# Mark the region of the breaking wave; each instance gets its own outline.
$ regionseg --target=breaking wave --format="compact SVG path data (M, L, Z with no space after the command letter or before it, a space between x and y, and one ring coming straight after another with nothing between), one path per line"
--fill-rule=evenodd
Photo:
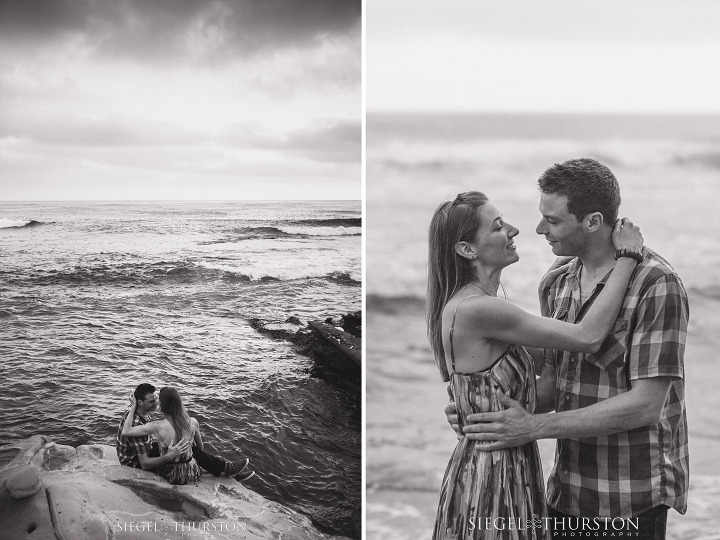
M0 229L5 228L11 228L32 227L46 224L46 223L34 220L15 220L4 218L0 218Z
M262 283L288 281L312 278L323 278L336 283L351 286L360 285L359 276L353 276L346 271L323 268L272 268L256 269L218 265L210 263L169 262L145 263L134 264L130 263L116 264L106 263L63 269L37 269L30 274L18 275L0 270L0 275L9 284L17 285L50 286L65 285L90 286L107 285L126 286L133 285L194 284L207 282L244 283Z

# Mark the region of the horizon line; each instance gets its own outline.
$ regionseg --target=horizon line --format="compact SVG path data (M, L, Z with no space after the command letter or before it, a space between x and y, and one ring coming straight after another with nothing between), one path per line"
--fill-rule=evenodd
M14 203L33 202L100 202L129 203L148 202L146 203L165 202L181 203L186 202L219 202L234 203L238 202L247 203L265 203L288 202L362 202L362 199L5 199L0 201L0 205L10 202Z
M365 115L388 114L443 114L447 115L456 114L468 115L472 114L505 116L512 115L522 115L526 116L537 115L588 116L668 116L672 117L689 116L702 116L707 117L720 116L720 111L696 112L670 111L662 111L658 112L648 111L559 111L515 110L497 111L469 109L383 109L367 110Z

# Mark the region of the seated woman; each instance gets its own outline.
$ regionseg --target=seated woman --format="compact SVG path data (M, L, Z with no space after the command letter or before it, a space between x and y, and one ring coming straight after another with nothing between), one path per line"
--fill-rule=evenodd
M178 391L170 386L160 389L159 396L160 411L166 416L163 420L149 422L143 425L132 426L132 421L135 412L136 402L133 397L130 412L126 418L122 433L123 436L131 436L156 435L159 443L161 455L165 454L169 446L174 445L182 440L193 441L198 448L203 449L203 443L197 420L187 414ZM157 472L172 484L186 484L197 481L203 473L192 455L191 449L177 458L161 466Z

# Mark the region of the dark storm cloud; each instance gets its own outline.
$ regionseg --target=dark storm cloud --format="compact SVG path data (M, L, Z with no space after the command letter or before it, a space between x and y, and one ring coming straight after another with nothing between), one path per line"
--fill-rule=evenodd
M88 2L82 0L78 1L64 0L0 0L0 34L6 38L11 37L15 38L26 36L30 39L54 37L64 32L81 31L86 27L89 12L88 8Z
M59 0L0 0L0 31L3 41L39 44L73 34L85 38L85 43L101 55L128 56L138 60L155 61L179 56L204 61L226 61L238 56L245 56L280 47L304 47L317 43L320 39L338 37L357 32L359 28L361 0Z

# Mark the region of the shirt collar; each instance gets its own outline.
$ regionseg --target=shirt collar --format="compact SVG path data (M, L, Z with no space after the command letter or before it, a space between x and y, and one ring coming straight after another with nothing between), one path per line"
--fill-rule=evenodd
M151 414L153 413L151 412L146 415L141 414L136 408L135 415L141 419L145 422L148 422Z
M571 263L571 265L567 272L566 276L569 278L573 278L579 282L579 274L583 266L582 262L578 256ZM612 271L612 268L600 280L597 285L605 285Z

